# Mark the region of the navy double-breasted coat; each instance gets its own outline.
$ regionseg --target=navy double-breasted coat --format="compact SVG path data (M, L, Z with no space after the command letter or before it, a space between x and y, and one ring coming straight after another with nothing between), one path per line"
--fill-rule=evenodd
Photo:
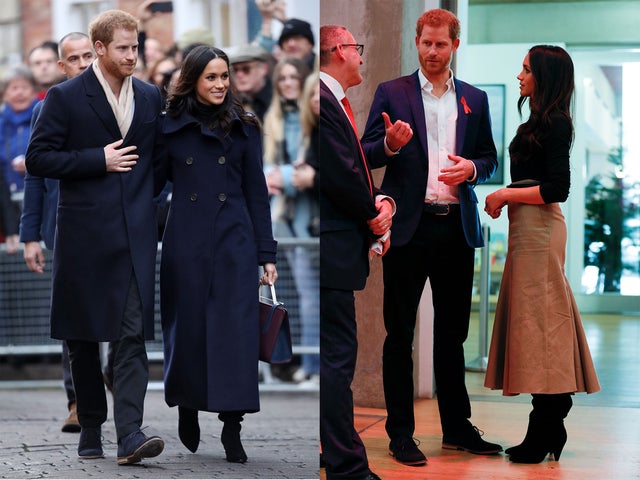
M155 260L157 249L156 205L154 201L154 167L162 162L163 151L158 121L162 105L160 93L156 87L133 78L134 116L122 146L136 145L137 163L130 172L116 173L106 171L104 147L122 138L115 116L91 67L82 74L49 89L40 114L35 124L26 157L27 169L31 175L60 179L56 234L54 248L51 322L52 338L94 341L118 340L132 273L136 278L141 300L145 339L153 339L155 275Z
M169 161L169 178L173 183L172 200L162 244L161 279L161 305L165 358L165 399L169 406L179 405L205 411L259 411L258 384L258 294L259 264L276 261L276 243L273 239L267 189L262 167L262 139L258 128L236 118L228 135L204 127L187 112L175 118L166 116L163 126Z

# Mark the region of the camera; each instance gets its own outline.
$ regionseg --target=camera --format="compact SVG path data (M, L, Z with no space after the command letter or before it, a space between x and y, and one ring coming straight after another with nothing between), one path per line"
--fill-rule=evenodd
M155 2L150 4L149 7L150 11L154 13L165 13L172 12L173 10L173 5L172 1L164 1L162 2Z

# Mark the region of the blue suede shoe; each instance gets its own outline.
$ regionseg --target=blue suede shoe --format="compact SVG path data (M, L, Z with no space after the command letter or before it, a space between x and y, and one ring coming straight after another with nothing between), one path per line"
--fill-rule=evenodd
M127 464L139 463L144 458L148 458L157 456L163 451L164 443L162 439L158 436L147 437L142 431L138 430L118 440L117 463L122 465Z
M101 427L82 427L80 434L78 446L78 456L83 459L88 459L103 458L104 456L101 438Z

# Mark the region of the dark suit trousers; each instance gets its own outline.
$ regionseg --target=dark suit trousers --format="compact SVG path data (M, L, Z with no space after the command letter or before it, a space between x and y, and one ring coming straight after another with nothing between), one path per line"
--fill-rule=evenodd
M144 402L148 381L148 364L143 333L142 310L137 283L132 273L119 340L111 344L114 349L113 371L114 401L114 420L118 439L139 430L142 423ZM84 427L99 427L107 420L107 403L101 366L98 342L75 340L67 340L77 403L77 411L80 424Z
M320 432L323 458L326 464L327 480L338 479L357 479L366 477L369 473L368 461L364 445L354 427L353 398L351 386L356 363L357 349L357 333L355 311L355 303L353 291L320 288L320 316L321 320L320 341L321 350L320 359Z
M384 297L383 313L387 334L383 349L383 382L388 416L385 428L390 438L412 437L415 429L412 347L418 306L426 280L429 279L433 295L434 317L434 368L437 396L443 435L451 435L465 427L471 415L470 404L465 384L465 363L463 345L468 333L474 265L474 250L465 241L459 209L447 215L440 216L424 212L414 238L406 245L391 248L383 258Z
M75 393L69 360L69 350L66 341L62 341L62 357L61 361L63 370L63 376L64 386L67 396L68 403L67 407L70 408L72 404L76 402Z

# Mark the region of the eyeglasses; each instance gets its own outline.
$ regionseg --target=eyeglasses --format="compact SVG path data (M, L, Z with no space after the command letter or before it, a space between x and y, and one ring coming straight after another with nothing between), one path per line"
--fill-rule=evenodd
M339 47L337 46L348 47L355 47L357 52L361 57L363 54L364 48L364 44L338 44L329 51L333 52Z
M253 63L245 63L247 64L232 65L232 69L234 73L243 73L244 75L248 75L251 71L253 67Z

